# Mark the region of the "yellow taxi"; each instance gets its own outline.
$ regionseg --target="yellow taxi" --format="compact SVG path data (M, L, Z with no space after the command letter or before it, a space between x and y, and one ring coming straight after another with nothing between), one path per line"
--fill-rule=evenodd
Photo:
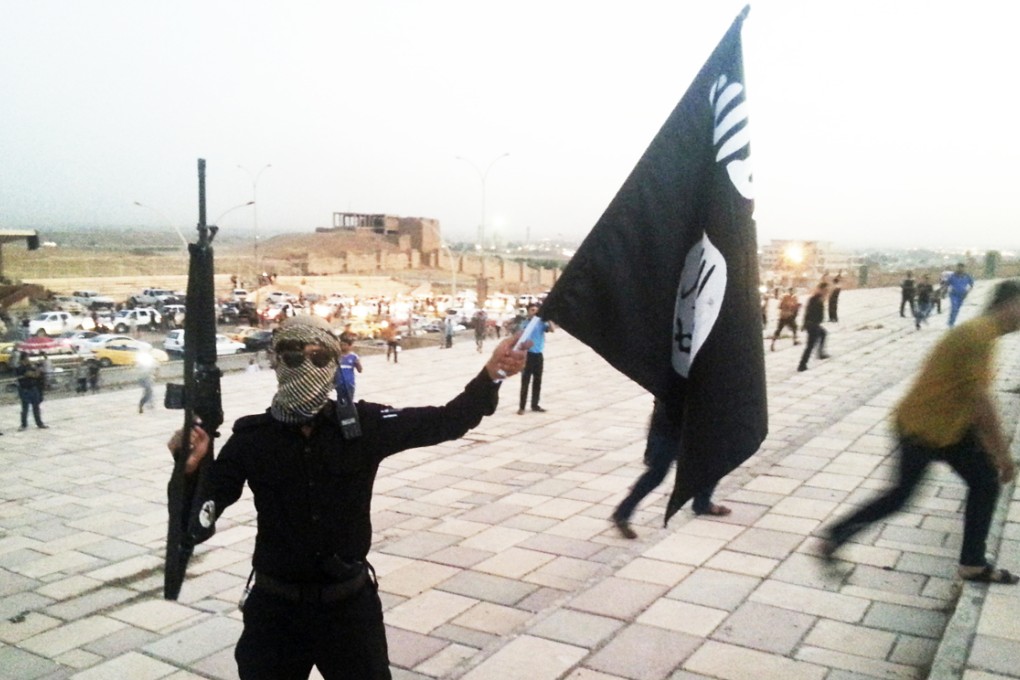
M152 348L150 344L130 339L114 339L91 350L102 367L117 366L128 366L143 365L149 362L164 363L168 361L168 354L161 349Z

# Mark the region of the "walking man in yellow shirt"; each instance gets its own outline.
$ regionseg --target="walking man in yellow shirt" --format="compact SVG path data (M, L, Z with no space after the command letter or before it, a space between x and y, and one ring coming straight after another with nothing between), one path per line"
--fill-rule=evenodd
M985 555L986 541L998 495L1000 482L1010 482L1015 474L1015 464L1010 456L991 392L995 342L1001 335L1020 330L1020 281L1008 280L998 285L988 306L982 315L951 330L941 339L928 357L915 383L894 411L899 447L899 476L896 484L871 502L829 528L822 555L831 560L839 547L866 526L899 510L907 501L922 478L929 464L938 459L947 463L967 482L968 490L964 515L964 532L958 573L962 579L997 583L1016 584L1020 577L988 563Z

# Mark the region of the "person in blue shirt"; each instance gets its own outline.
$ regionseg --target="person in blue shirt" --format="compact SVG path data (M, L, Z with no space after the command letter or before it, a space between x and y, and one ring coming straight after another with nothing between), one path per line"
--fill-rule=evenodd
M344 334L340 339L341 354L339 358L339 363L335 378L335 386L339 396L340 390L345 390L350 402L354 402L356 374L362 372L362 367L359 356L353 350L353 338Z
M964 263L958 263L956 269L948 278L946 283L950 300L950 312L948 320L948 325L950 328L954 327L959 311L962 306L964 300L974 286L974 281L972 277L966 273Z
M535 412L546 412L544 408L540 406L540 396L544 363L543 357L545 333L554 331L551 322L541 322L533 331L529 338L533 344L527 352L525 368L521 374L521 388L518 415L523 415L528 399L529 385L533 380L533 388L531 392L531 410ZM537 304L530 304L528 308L527 323L538 313L539 308ZM522 327L527 325L526 321Z

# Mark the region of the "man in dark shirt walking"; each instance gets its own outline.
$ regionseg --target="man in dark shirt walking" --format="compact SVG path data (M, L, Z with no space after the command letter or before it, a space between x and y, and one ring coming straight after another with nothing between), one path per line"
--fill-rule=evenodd
M912 272L908 271L905 278L901 284L901 295L900 316L905 317L904 308L909 305L912 316L914 313L915 291L915 282L913 278Z
M234 652L241 680L307 678L314 664L325 679L375 680L391 678L382 611L373 572L367 560L372 534L370 507L374 481L381 459L400 451L459 438L496 409L499 381L522 370L526 352L512 349L516 338L510 337L501 342L478 375L446 406L399 409L362 401L356 405L360 434L353 436L342 428L335 403L328 399L341 347L326 323L311 317L295 317L284 322L273 341L279 387L267 412L241 418L213 464L209 497L215 517L240 497L246 481L254 494L259 524L253 558L255 585L243 609L244 630ZM187 469L191 473L208 451L208 434L195 427ZM173 451L180 449L181 431L168 444Z
M45 377L41 366L33 363L28 354L22 353L19 359L19 363L15 371L18 393L21 403L21 411L20 430L26 430L28 425L28 413L30 408L37 426L40 430L49 428L42 421L40 405L43 399Z
M830 357L825 352L825 343L827 332L822 325L824 318L826 297L828 285L825 281L819 283L814 293L809 299L806 305L803 326L808 335L807 345L800 360L798 371L806 371L808 367L808 359L817 345L819 359L826 359Z

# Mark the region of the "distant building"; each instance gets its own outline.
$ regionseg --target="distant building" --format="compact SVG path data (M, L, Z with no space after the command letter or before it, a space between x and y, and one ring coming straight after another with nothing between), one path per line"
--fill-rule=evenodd
M410 249L425 253L436 251L442 246L441 232L438 220L419 217L400 217L382 214L371 214L340 212L333 212L333 228L316 228L317 233L344 231L358 233L379 235L404 250Z
M774 240L761 247L759 255L759 267L763 281L788 279L792 282L802 280L806 281L815 280L826 274L834 276L855 274L861 263L860 258L847 251L839 250L828 241Z

